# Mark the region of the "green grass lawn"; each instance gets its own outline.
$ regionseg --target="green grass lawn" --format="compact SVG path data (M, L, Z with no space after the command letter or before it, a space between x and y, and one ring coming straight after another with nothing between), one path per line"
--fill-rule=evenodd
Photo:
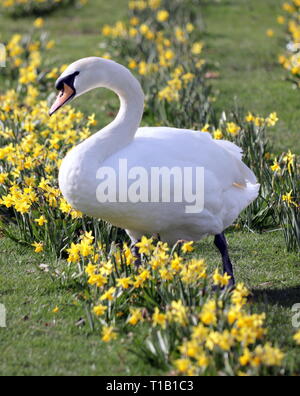
M0 375L107 375L138 375L157 374L156 370L140 361L132 354L128 355L125 345L129 342L127 338L111 345L106 345L101 342L100 334L92 334L88 325L81 327L75 325L84 316L81 308L74 305L73 298L74 290L61 287L60 281L54 281L37 267L41 264L40 256L36 255L26 248L18 246L3 238L0 242L1 255L0 260L1 275L0 280L0 302L7 307L7 329L0 329ZM57 305L60 309L60 313L54 315L52 311ZM45 258L45 263L49 263L49 258Z
M6 306L8 319L7 329L0 329L1 338L0 347L0 375L142 375L165 374L137 358L134 354L128 351L128 336L109 345L102 344L99 334L91 333L89 326L79 327L75 325L83 316L82 310L73 303L76 290L67 287L62 287L59 281L54 281L38 267L41 262L40 256L23 247L18 246L3 238L0 242L1 257L0 262L1 269L0 286L0 302ZM253 235L245 232L234 232L228 234L231 254L235 264L237 279L244 282L253 292L252 304L254 312L267 312L268 318L267 323L270 330L269 338L276 344L288 351L289 362L299 369L300 365L299 351L292 342L293 329L292 324L292 306L300 301L299 279L300 275L300 261L296 254L287 254L281 234L277 232ZM213 241L209 239L200 244L196 254L201 257L205 257L211 268L215 268L220 262L219 254L213 247ZM57 314L51 313L57 305L61 311ZM45 258L42 262L49 263L49 259Z
M109 23L113 23L127 16L127 0L112 0L108 2L101 0L92 0L84 7L79 10L71 7L56 10L46 18L45 30L49 33L49 37L56 41L56 46L47 54L52 59L46 59L46 63L54 67L59 67L64 64L69 64L81 58L92 56L102 56L108 49L101 49L101 31L104 24ZM114 106L118 106L118 101L115 95L105 90L91 93L86 97L76 100L76 107L81 110L89 114L96 113L99 121L100 127L109 122L109 116L103 107L103 103L112 102ZM19 18L16 20L12 20L5 15L0 13L0 40L6 40L16 33L21 34L27 34L36 17ZM0 82L1 80L1 69L0 71ZM53 93L55 89L53 85Z
M292 84L284 80L286 75L284 70L278 62L278 55L283 53L286 46L284 28L277 24L277 16L284 14L281 8L282 2L277 0L231 0L216 2L206 1L203 8L204 20L206 24L205 42L207 43L207 58L217 63L221 74L220 79L213 84L220 93L216 104L219 112L232 109L237 105L245 109L264 116L276 110L281 121L270 136L274 145L275 152L282 152L290 148L299 154L300 150L299 130L300 120L299 102L300 98L300 91L293 89ZM267 37L266 32L271 27L276 33L273 38Z
M205 26L204 40L207 46L206 59L217 64L221 74L220 78L213 83L219 95L215 106L218 112L232 110L236 105L264 116L276 110L281 120L270 137L274 145L275 153L290 149L300 154L299 132L300 118L299 102L300 92L293 89L291 84L285 80L285 72L277 61L278 56L284 49L286 43L282 25L277 25L276 16L282 14L279 0L230 0L217 2L203 1L202 12L204 16ZM58 9L48 17L45 28L56 42L56 48L49 53L51 57L50 63L56 66L69 63L82 57L100 55L110 49L102 49L100 32L105 23L113 23L127 16L127 0L112 0L108 2L101 0L94 0L80 10L70 8ZM98 91L76 101L76 107L89 113L95 112L103 126L109 119L102 104L108 100L117 106L117 99L110 93ZM30 17L13 20L0 13L0 40L8 38L14 33L28 33L28 27L35 19ZM276 31L275 38L268 38L265 33L269 27Z
M83 315L79 307L73 305L75 290L63 287L38 268L41 258L30 251L2 238L0 242L0 303L7 305L8 327L0 330L0 375L128 375L165 374L137 358L134 354L127 352L128 337L107 346L100 341L100 335L91 333L88 326L79 327L75 325ZM228 0L217 3L207 2L204 7L204 17L206 25L205 40L207 44L207 58L219 64L221 77L214 82L215 89L220 92L216 105L218 111L231 109L236 103L246 109L265 115L276 110L282 120L271 135L276 151L290 149L300 153L298 125L300 124L299 95L284 78L284 72L277 63L277 57L284 45L282 30L276 24L276 16L280 13L279 0ZM237 280L244 281L253 292L252 304L254 311L267 312L271 340L288 352L289 361L300 369L300 356L291 340L293 332L291 307L296 303L300 303L300 260L298 255L286 252L283 238L280 232L257 234L239 231L229 232L230 251L236 267ZM46 28L58 44L51 55L51 63L58 66L86 56L99 54L100 30L102 25L125 17L127 1L123 0L91 0L87 6L78 11L71 8L56 11L47 19ZM110 101L117 103L112 95L105 93L98 93L78 101L75 105L82 110L97 113L101 125L108 120L107 111L103 105ZM0 14L1 37L5 38L14 33L26 33L33 19L27 18L14 21ZM220 258L213 246L212 240L208 239L199 245L198 255L207 259L212 268L220 264ZM272 39L265 37L267 28L274 28L278 34ZM51 312L55 306L60 306L60 312L55 315ZM50 257L44 257L42 263L50 264Z

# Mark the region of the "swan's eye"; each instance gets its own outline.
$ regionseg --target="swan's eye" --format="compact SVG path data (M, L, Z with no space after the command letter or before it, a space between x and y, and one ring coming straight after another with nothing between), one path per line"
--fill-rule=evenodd
M72 74L58 80L56 84L56 89L59 91L63 90L64 86L64 84L66 84L73 89L74 89L75 78L80 74L80 72L76 72Z
M61 80L57 82L56 85L56 89L59 91L63 91L64 86L64 82L65 81Z

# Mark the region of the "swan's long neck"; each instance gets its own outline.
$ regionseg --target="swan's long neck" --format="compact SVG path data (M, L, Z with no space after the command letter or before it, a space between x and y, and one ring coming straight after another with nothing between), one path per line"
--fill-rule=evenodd
M112 61L102 62L100 67L94 67L93 74L94 84L93 88L106 88L113 91L119 96L120 102L120 110L115 120L106 127L94 135L86 142L90 147L93 152L99 158L99 162L103 162L108 157L125 147L132 141L141 122L144 108L144 95L141 86L134 76L124 67Z
M120 133L130 139L133 138L137 130L140 125L142 119L144 106L144 95L140 86L141 85L134 79L127 82L127 87L123 90L119 90L115 89L114 92L118 94L120 101L121 106L117 118L108 126L114 133Z

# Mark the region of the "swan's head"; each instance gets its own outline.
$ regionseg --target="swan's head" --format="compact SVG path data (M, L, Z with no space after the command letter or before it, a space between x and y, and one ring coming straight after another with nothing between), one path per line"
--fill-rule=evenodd
M101 86L106 87L113 78L111 74L117 63L100 58L93 57L82 59L70 65L57 80L56 84L56 88L59 92L57 99L51 108L49 114L52 115L65 105L74 99L93 89Z

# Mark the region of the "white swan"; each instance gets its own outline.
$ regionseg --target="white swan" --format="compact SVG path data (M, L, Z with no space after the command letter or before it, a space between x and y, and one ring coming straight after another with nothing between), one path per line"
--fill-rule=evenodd
M102 87L112 90L120 97L121 107L117 118L109 125L70 151L61 165L59 177L59 185L66 200L76 209L90 216L103 219L118 227L125 229L134 244L147 234L159 234L162 240L172 244L180 240L197 241L209 235L215 235L215 242L223 257L224 271L231 276L234 284L233 270L228 253L224 230L230 226L247 206L258 197L259 187L255 175L242 161L242 150L230 142L213 140L210 134L188 130L158 127L154 128L139 128L143 114L144 102L144 94L138 81L126 68L112 61L94 57L80 60L69 66L57 81L56 88L61 91L50 111L50 116L66 103L93 89ZM187 213L187 199L175 203L176 177L171 184L171 202L148 203L144 202L133 203L119 197L116 202L101 202L103 197L99 197L99 169L113 169L119 177L119 160L127 160L129 169L140 166L150 174L153 168L204 168L204 209L199 213ZM192 183L194 193L197 179L193 172Z

